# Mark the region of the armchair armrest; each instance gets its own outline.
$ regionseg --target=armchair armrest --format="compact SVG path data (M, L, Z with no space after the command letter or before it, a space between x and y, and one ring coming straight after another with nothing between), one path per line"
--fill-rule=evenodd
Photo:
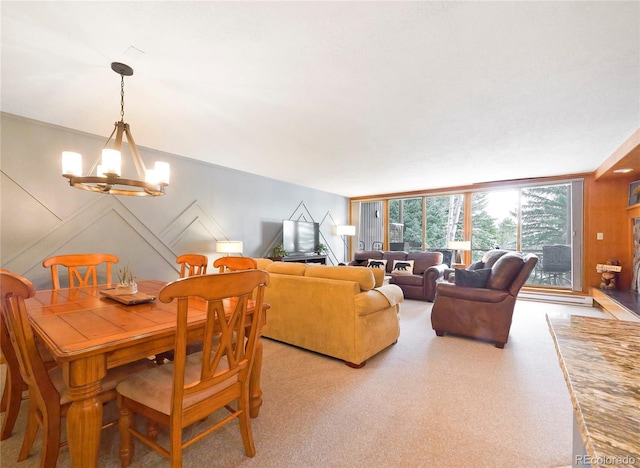
M478 302L498 303L503 301L510 295L508 291L469 287L456 285L452 283L442 282L437 284L436 289L437 295L441 296L445 296L453 298Z
M445 273L448 268L447 264L440 264L434 265L429 267L425 269L423 274L426 281L430 281L434 282L445 278Z
M448 282L453 283L455 278L455 269L453 268L446 268L443 275L443 280Z

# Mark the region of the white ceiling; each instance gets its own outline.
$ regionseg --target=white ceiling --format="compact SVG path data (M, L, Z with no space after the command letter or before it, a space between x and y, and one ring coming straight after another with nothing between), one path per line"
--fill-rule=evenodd
M418 190L493 181L593 171L640 126L640 1L391 2L11 2L2 0L1 99L2 111L107 137L120 113L120 78L109 67L114 60L132 65L135 75L125 79L125 121L129 122L138 145L347 196Z

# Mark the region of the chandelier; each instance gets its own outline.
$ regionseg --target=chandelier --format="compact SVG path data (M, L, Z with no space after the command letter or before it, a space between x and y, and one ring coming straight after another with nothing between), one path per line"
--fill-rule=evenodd
M124 76L133 76L133 69L125 64L114 62L111 65L112 70L121 75L121 120L114 123L114 128L106 143L102 152L100 165L100 155L94 162L87 175L82 176L82 157L79 153L68 151L62 151L62 175L68 179L71 186L84 190L115 195L142 196L161 196L165 194L165 188L169 183L169 163L156 161L154 170L147 170L137 148L131 133L129 124L124 122ZM121 177L121 154L122 140L126 136L138 177L138 179L126 179ZM108 147L115 133L115 138L112 150Z

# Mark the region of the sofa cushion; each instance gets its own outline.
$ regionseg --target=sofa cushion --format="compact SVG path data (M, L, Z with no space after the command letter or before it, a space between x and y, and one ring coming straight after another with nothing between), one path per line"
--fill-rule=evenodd
M444 263L443 262L443 254L440 252L411 252L413 253L408 253L406 259L414 261L414 266L413 270L415 274L423 274L425 270L432 266Z
M491 269L491 274L487 282L486 287L490 289L502 290L506 290L522 268L524 264L523 256L519 253L515 252L510 252L503 255L496 261Z
M254 258L255 262L256 260L257 269L264 270L266 270L268 265L274 262L270 259L266 258Z
M287 274L287 275L304 276L308 266L304 263L290 262L286 262L276 261L266 266L266 271L270 273Z
M376 288L380 287L384 284L384 280L386 275L386 271L382 269L381 269L372 268L368 270L373 273L375 282L375 286Z
M391 273L394 274L404 275L408 275L413 274L414 260L394 260Z
M326 266L318 265L306 269L304 276L308 277L350 281L358 283L361 291L367 291L373 289L375 286L375 281L373 272L367 268L344 266Z
M369 259L382 259L383 256L382 251L375 250L377 251L356 251L354 254L354 260L349 264L355 266L366 266Z
M383 270L386 269L387 260L379 259L368 259L366 266L370 268L381 269Z
M492 270L487 268L487 269L468 270L462 269L456 269L455 274L455 284L459 286L464 286L468 287L481 288L485 287L492 272Z
M390 283L393 284L411 286L419 286L419 287L423 286L424 280L424 276L415 274L410 275L398 274L392 274L391 276Z
M485 268L485 266L484 262L480 261L478 261L473 263L466 269L473 271L473 270L477 270Z
M393 260L407 260L407 252L403 251L383 251L383 259L387 260L386 269L387 273L391 273L393 266Z

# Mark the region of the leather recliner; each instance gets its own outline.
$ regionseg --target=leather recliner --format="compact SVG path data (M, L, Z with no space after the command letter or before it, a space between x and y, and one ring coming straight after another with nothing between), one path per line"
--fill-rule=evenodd
M507 343L517 294L525 283L538 261L538 257L532 254L495 250L487 253L481 262L474 263L467 271L482 270L487 275L486 284L481 287L461 285L461 278L456 282L439 282L436 287L436 295L431 316L432 327L438 336L448 333L492 341L500 349Z

